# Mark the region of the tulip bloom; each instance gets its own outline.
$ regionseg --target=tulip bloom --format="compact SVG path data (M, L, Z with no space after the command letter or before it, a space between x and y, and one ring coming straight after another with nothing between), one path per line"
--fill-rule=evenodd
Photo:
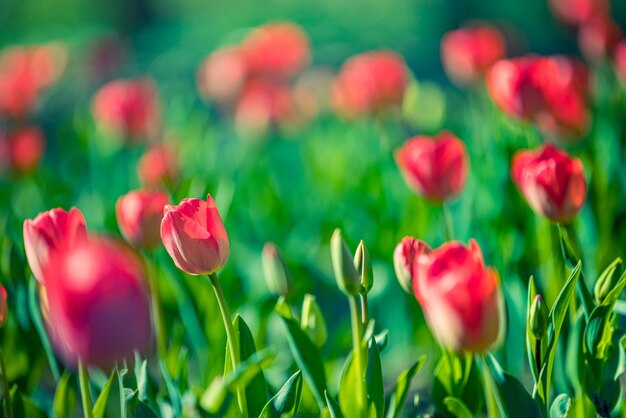
M8 303L7 301L8 297L6 289L4 286L0 285L0 327L4 326L7 320L8 312Z
M468 165L468 157L466 148L463 142L451 133L443 132L434 137L418 136L407 141L395 154L396 161L408 184L419 194L432 201L442 202L458 194L463 188L467 179Z
M293 98L289 89L284 85L259 78L249 82L242 92L237 102L235 112L235 123L238 128L244 132L257 133L262 133L272 126L280 126L289 122L294 116Z
M562 56L542 57L530 55L524 57L498 61L488 73L487 82L489 93L494 101L501 109L512 117L536 123L544 135L562 138L578 137L586 131L589 123L589 112L587 104L588 88L588 73L586 67L576 60Z
M335 108L343 117L354 118L382 112L395 106L399 106L402 102L407 85L407 74L406 65L402 57L394 52L381 50L359 54L351 58L344 63L332 87L332 100Z
M129 249L111 240L102 238L88 238L79 246L59 251L52 256L45 270L46 278L45 294L47 302L47 313L46 322L51 339L58 353L67 365L74 368L79 360L87 365L96 366L108 370L124 359L132 360L135 350L143 352L150 348L153 336L149 297L143 265L138 257Z
M92 112L95 120L102 129L126 140L151 139L158 133L160 122L160 104L154 83L148 78L141 79L116 80L108 83L97 92L92 102Z
M504 57L506 50L505 40L501 33L494 27L486 25L468 27L449 32L444 35L441 44L441 56L444 69L452 81L461 86L474 84L482 80L487 71L495 62Z
M116 206L116 212L118 225L125 239L134 247L145 248L155 247L160 241L160 226L165 205L169 203L169 199L167 194L161 191L136 190L128 193L118 199Z
M413 261L412 283L415 295L421 306L430 329L444 347L456 351L482 352L496 345L502 337L504 328L504 309L498 273L485 265L480 247L474 240L470 240L469 245L465 246L457 242L447 242L440 247L431 251L427 246Z
M404 237L400 243L395 248L393 257L395 270L397 278L400 284L407 293L412 295L414 294L413 285L413 277L415 277L415 260L421 255L428 254L433 250L424 242L412 237Z
M143 154L138 163L137 169L137 173L142 183L148 187L156 187L164 184L168 185L172 183L177 176L178 172L178 165L173 150L163 144L159 144L151 148Z
M46 143L43 133L39 128L32 126L27 127L18 128L6 134L0 133L0 171L9 170L18 173L25 173L33 171L39 164L44 154Z
M567 222L572 220L582 208L586 199L587 187L582 164L579 159L570 157L564 152L551 145L546 145L540 149L532 151L520 151L514 155L512 162L511 175L515 183L522 193L530 206L535 212L555 222Z
M241 51L249 71L254 74L280 78L288 78L294 76L310 62L310 50L308 36L299 26L288 22L276 22L263 25L251 31L241 45Z
M219 103L228 103L233 101L237 96L241 90L247 78L249 70L244 56L239 47L228 47L217 50L210 55L202 64L198 74L198 86L202 95L208 99L217 101Z
M213 198L209 194L206 201L194 198L187 198L182 200L179 205L165 205L164 216L161 225L161 238L166 249L178 268L191 275L208 275L214 273L226 263L230 250L227 234L221 218Z
M86 238L86 224L82 213L77 208L71 208L69 212L59 208L40 213L34 220L25 220L23 227L24 242L27 259L34 277L41 283L45 284L46 279L43 271L52 253L62 248L71 248L78 242Z
M610 5L608 0L550 0L550 5L555 15L565 23L574 26L582 24L597 16L605 16L609 14Z
M603 16L590 20L580 27L578 34L578 41L580 49L584 57L589 61L594 62L598 62L606 57L611 55L622 37L622 31L619 25L609 16Z

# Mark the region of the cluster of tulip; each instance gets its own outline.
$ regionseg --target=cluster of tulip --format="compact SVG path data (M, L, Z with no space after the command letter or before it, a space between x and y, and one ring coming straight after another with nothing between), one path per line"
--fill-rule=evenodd
M593 73L598 60L607 60L626 84L626 43L611 17L608 1L550 1L555 12L566 24L578 27L582 52L590 66L572 57L529 55L507 58L506 36L494 26L479 23L446 33L441 42L441 60L451 82L480 96L483 86L499 122L524 134L528 150L514 144L506 155L506 183L532 208L522 210L558 237L559 254L547 254L556 266L554 277L520 281L515 299L507 293L508 272L499 267L481 233L456 234L451 208L469 186L481 162L471 148L470 134L452 126L433 135L419 133L394 149L382 147L381 168L387 160L403 191L402 174L409 188L439 214L443 229L439 242L394 232L388 251L373 260L363 240L352 253L339 228L331 234L328 266L340 291L348 299L352 347L347 356L326 360L327 318L339 311L319 306L314 295L306 293L299 311L288 266L275 245L266 243L262 253L263 273L273 296L255 326L267 329L269 316L282 323L293 360L286 368L291 376L278 389L267 375L277 348L251 330L241 314L232 315L218 272L226 265L231 251L230 237L214 199L178 198L197 195L210 187L202 176L187 180L181 151L165 123L168 105L149 76L109 81L96 92L90 105L95 130L119 155L142 148L136 168L142 188L133 188L130 181L114 207L117 227L126 242L97 231L80 199L70 210L55 208L23 221L23 240L30 282L28 309L57 385L52 406L55 416L71 416L71 376L77 371L84 417L125 416L253 417L314 416L357 418L417 415L418 399L408 401L413 379L426 360L410 354L411 365L398 376L392 389L381 360L390 335L370 306L375 281L392 265L400 287L417 307L441 351L433 372L427 405L418 407L437 416L547 418L618 414L625 409L620 379L626 371L626 337L621 335L617 311L626 282L619 258L599 273L581 267L592 256L582 251L575 224L602 183L579 144L594 130ZM386 136L385 121L397 122L416 83L402 56L390 50L365 51L346 60L336 74L307 68L312 58L307 34L293 23L275 22L250 30L239 43L218 48L201 63L196 82L200 95L248 137L308 123L324 105L333 108L343 123L357 119L373 121L378 136ZM0 119L9 121L7 134L0 133L0 167L22 173L35 169L43 152L43 134L27 122L43 90L57 80L65 64L65 51L56 45L6 50L0 57ZM194 297L217 310L204 309L210 323L221 315L227 348L212 351L224 360L224 373L207 380L208 345L215 345L198 320L179 274L206 277L215 295L215 303L200 291ZM533 391L503 369L493 352L505 344L511 329L524 330L527 358L523 360ZM38 406L10 384L10 374L0 349L0 410L3 416L41 416ZM25 299L23 292L0 286L0 326L17 304ZM332 362L343 362L338 387L329 384L328 371ZM4 278L10 246L1 236L0 270ZM225 208L233 187L229 182L214 195ZM180 319L165 316L172 299L176 299ZM174 262L171 284L157 271ZM199 362L190 364L186 337ZM569 381L559 375L561 363L567 363ZM161 245L170 257L166 262L157 258ZM243 252L233 244L234 265ZM394 211L399 211L391 193L386 197ZM193 293L201 281L187 278ZM399 143L386 137L377 139L389 146ZM194 372L203 378L189 383Z

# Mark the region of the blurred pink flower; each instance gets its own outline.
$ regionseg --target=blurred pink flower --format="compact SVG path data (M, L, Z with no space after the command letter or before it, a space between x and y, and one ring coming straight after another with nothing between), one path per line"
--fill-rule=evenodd
M535 212L555 222L569 222L577 215L585 203L587 191L587 185L583 170L582 162L576 158L572 158L564 152L549 144L537 150L527 150L517 152L512 159L511 176L528 203Z
M460 193L466 183L469 162L466 148L464 143L450 132L442 132L434 137L417 136L408 140L395 154L396 161L408 184L420 195L432 201L442 202Z
M138 161L137 172L142 184L148 187L157 187L163 185L172 185L178 174L178 165L175 154L171 148L165 144L159 144L154 146L145 152Z
M135 350L144 353L151 347L153 336L149 297L143 264L135 253L128 248L109 239L90 237L79 246L64 249L55 253L45 268L46 283L43 291L46 302L45 319L49 334L58 354L69 367L76 367L79 360L90 366L95 366L108 370L125 360L132 360Z
M475 25L448 32L443 36L441 44L441 56L444 69L452 81L461 86L465 86L477 83L483 79L488 69L497 61L505 56L506 48L504 37L495 27L488 25Z
M153 248L161 242L160 235L160 227L163 216L164 208L169 202L169 196L164 192L156 190L152 191L140 189L130 192L120 197L117 202L116 207L116 214L118 225L123 236L131 245L137 248Z

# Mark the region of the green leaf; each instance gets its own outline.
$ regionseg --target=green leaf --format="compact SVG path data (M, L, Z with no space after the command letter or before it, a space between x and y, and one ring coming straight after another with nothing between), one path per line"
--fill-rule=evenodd
M540 371L540 381L542 373L546 373L546 381L545 394L548 395L550 389L552 372L556 349L559 335L568 309L571 301L574 295L574 291L581 272L582 263L579 261L571 272L569 277L557 297L549 315L550 321L547 335L548 343L542 369L547 371Z
M339 406L335 401L333 398L328 395L327 391L325 391L324 394L329 413L331 418L344 418L341 412L341 410Z
M623 335L619 341L618 348L619 356L618 365L614 376L614 380L618 380L622 374L626 373L626 335Z
M294 375L291 376L274 397L271 398L267 403L258 418L280 418L281 414L293 412L297 412L297 407L299 403L299 399L301 394L302 382L302 375L301 371L297 371Z
M141 360L137 354L135 357L135 375L137 386L137 392L138 400L142 402L146 401L148 399L149 391L149 381L147 371L147 359Z
M552 404L550 408L549 415L550 418L567 418L572 405L572 399L568 395L564 394L559 394L555 399Z
M10 397L13 409L14 417L17 418L46 418L47 414L29 398L20 393L16 384L10 391Z
M530 321L532 304L538 292L535 283L534 277L532 275L529 280L528 291L526 323L526 341L528 360L529 365L535 384L539 383L538 382L539 371L537 368L535 360L534 349L536 340L530 329ZM538 385L542 398L544 397L542 391L542 386Z
M58 383L55 393L53 403L53 416L56 418L62 418L71 417L75 405L76 395L73 388L70 383L72 375L69 371L65 371Z
M474 415L472 414L463 402L463 401L455 397L449 396L444 399L444 404L449 412L458 418L473 418Z
M116 417L126 417L126 408L123 387L121 384L121 379L117 369L114 369L111 375L95 403L93 409L93 418Z
M361 416L360 412L356 406L359 404L361 395L358 390L357 382L360 378L360 371L353 360L354 356L353 352L350 352L345 361L341 377L338 398L342 413L345 418L357 418Z
M558 227L560 235L560 241L563 254L568 268L575 269L575 266L580 263L581 258L580 255L580 251L575 251L568 234L566 226L559 224ZM578 282L578 287L585 315L587 317L594 307L595 306L593 298L586 285L583 279Z
M487 354L484 358L486 364L496 388L495 396L500 412L504 418L542 418L542 414L539 405L529 394L518 380L512 376L504 373L497 361L491 354Z
M317 347L300 327L300 325L291 315L286 304L279 301L275 310L279 315L287 329L287 338L293 356L300 369L317 402L320 409L324 408L326 404L324 393L327 387L325 370L321 355Z
M43 346L53 376L56 382L60 377L60 373L58 364L44 325L37 293L37 282L31 274L28 290L29 297L28 302L31 319Z
M248 410L250 416L258 416L263 409L267 401L268 395L268 391L265 377L261 368L245 388L245 392ZM237 314L234 320L235 333L239 342L240 360L244 361L256 354L256 349L253 337L249 328L241 316Z
M403 372L398 378L394 389L391 395L389 405L389 409L387 412L387 418L394 418L399 417L404 407L408 393L410 389L411 382L414 376L422 367L425 361L425 356L420 356L415 364L411 367Z
M200 406L209 413L216 414L222 410L229 398L230 393L235 391L237 387L246 386L266 367L272 363L276 355L272 350L266 349L255 354L239 364L236 369L224 377L219 377L213 380L210 386L204 392L200 400Z
M369 403L368 407L371 411L372 407L376 412L374 416L371 412L368 416L372 417L373 416L381 418L384 416L385 399L384 394L384 383L382 371L382 366L378 346L374 337L372 337L369 344L368 355L368 360L365 379L366 379L367 394Z
M593 357L599 360L603 360L605 358L606 350L611 343L612 329L610 322L611 312L611 307L603 304L596 307L591 314L585 330L585 343L588 353Z
M175 416L182 416L182 397L170 374L164 358L159 361L159 366L167 392Z

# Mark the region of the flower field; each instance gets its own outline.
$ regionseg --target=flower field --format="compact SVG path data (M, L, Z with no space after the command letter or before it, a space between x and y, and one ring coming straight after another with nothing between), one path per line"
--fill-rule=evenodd
M240 1L221 7L217 2L117 1L89 10L71 0L38 14L32 0L0 7L0 119L0 416L5 417L293 417L370 418L422 417L553 418L626 417L626 270L622 263L626 247L626 4L604 0L535 0L499 6L488 2L379 2L293 5L271 0L264 11Z

